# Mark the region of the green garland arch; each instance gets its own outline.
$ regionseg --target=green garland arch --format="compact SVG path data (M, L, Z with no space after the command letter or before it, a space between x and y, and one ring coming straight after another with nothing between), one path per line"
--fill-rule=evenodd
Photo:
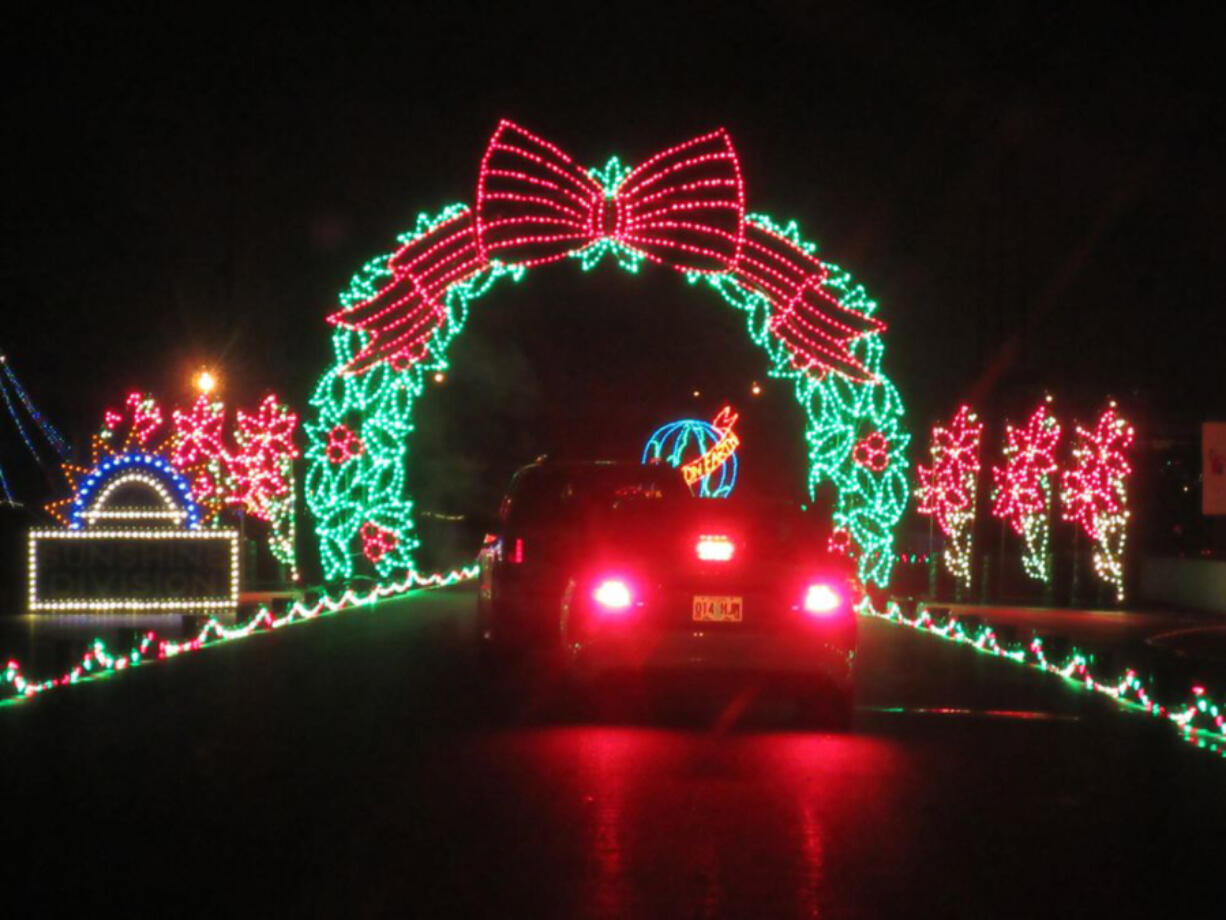
M423 393L427 376L447 367L447 350L465 326L472 304L505 280L519 282L527 269L493 262L476 274L449 287L441 300L448 316L428 342L425 358L398 370L385 361L363 374L342 373L366 343L365 332L339 328L333 333L334 363L320 379L310 400L315 417L304 425L308 438L305 496L316 529L323 572L329 580L350 578L368 565L381 580L414 570L414 551L419 545L413 522L413 502L406 489L406 468L416 401ZM750 339L766 353L769 377L792 382L795 398L805 412L810 494L826 479L837 485L836 535L857 558L860 578L885 587L895 561L893 533L909 498L906 451L911 436L902 426L904 408L898 391L881 370L884 347L880 334L865 335L850 345L853 354L878 380L860 384L834 372L816 376L793 366L786 344L770 332L771 303L727 274L686 273L688 283L710 285L733 308L743 313ZM371 298L392 277L389 252L365 263L338 299L344 309ZM825 262L829 273L824 286L845 307L866 315L875 314L878 305L846 270ZM573 254L585 271L609 255L626 271L638 272L643 256L607 237ZM454 203L435 215L419 214L414 228L396 240L402 247L470 209ZM817 246L801 238L795 221L782 226L763 214L748 214L746 220L782 236L812 256ZM615 157L602 169L589 172L608 189L615 189L627 171Z

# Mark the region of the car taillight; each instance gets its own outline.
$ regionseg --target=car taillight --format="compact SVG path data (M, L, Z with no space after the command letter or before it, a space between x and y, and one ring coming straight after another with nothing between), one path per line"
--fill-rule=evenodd
M804 611L808 614L814 616L825 616L836 612L843 605L843 598L837 589L825 582L814 582L806 588L803 604Z
M523 538L516 538L513 545L513 550L510 561L515 564L521 564L523 561Z
M592 598L600 608L608 612L624 612L630 607L633 601L633 593L629 585L624 580L616 578L607 578L598 582L592 593Z
M703 561L713 561L724 562L732 560L735 550L735 545L731 539L725 535L704 534L699 537L696 546L696 553L698 558Z

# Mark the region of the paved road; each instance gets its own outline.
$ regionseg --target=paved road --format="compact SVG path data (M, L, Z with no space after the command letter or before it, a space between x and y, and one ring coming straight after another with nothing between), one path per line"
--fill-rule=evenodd
M944 608L961 617L979 616L995 624L1010 624L1025 632L1036 629L1040 633L1064 637L1089 646L1101 643L1132 646L1168 642L1178 636L1195 634L1199 637L1221 634L1226 628L1226 621L1221 614L1166 611L1145 612L1112 610L1086 610L1033 607L1011 607L945 603L933 604L933 608ZM1216 649L1203 649L1199 641L1196 649L1189 648L1188 653L1203 652L1216 661Z
M117 908L130 916L172 914L352 916L953 917L1224 916L1222 833L1226 832L1226 763L1183 744L1168 729L1037 675L887 624L863 624L857 730L844 736L792 730L771 706L731 727L697 709L627 725L550 719L534 700L487 685L473 670L471 592L451 590L424 594L208 651L0 710L6 908L29 907L37 917L69 904Z
M1226 685L1226 620L1220 614L1168 611L1085 610L1032 607L1007 607L960 604L933 604L934 611L943 608L964 619L977 618L998 628L1010 628L1008 638L1025 642L1036 632L1049 642L1056 638L1055 653L1061 656L1069 643L1097 657L1103 676L1114 676L1126 667L1134 667L1142 674L1162 673L1164 680L1155 689L1163 700L1184 700L1190 687L1201 683L1216 697Z

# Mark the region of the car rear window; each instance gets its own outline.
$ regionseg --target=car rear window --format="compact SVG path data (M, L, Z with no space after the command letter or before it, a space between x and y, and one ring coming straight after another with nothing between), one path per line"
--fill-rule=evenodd
M531 468L518 474L503 509L504 520L514 523L543 523L558 522L578 515L656 506L687 500L689 493L677 472L670 468L612 464L608 466L546 468Z
M694 530L737 535L755 545L758 552L825 549L831 532L831 522L828 515L811 509L803 510L793 502L734 498L725 500L698 501L687 510L688 526Z

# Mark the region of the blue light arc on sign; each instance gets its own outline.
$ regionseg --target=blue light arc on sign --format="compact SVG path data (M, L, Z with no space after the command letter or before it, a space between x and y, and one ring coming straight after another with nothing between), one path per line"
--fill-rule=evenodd
M684 419L660 426L647 440L642 457L644 463L662 460L676 469L697 459L710 451L720 440L724 433L709 422L695 419ZM715 470L699 479L691 488L696 496L704 498L727 498L731 493L737 480L738 462L735 452Z
M107 458L90 472L84 479L72 502L70 527L75 530L83 527L85 514L91 507L95 494L108 483L124 473L136 470L145 471L169 487L169 494L176 500L186 519L186 526L190 529L199 528L201 519L200 510L193 497L190 485L185 477L166 459L159 455L131 452Z

